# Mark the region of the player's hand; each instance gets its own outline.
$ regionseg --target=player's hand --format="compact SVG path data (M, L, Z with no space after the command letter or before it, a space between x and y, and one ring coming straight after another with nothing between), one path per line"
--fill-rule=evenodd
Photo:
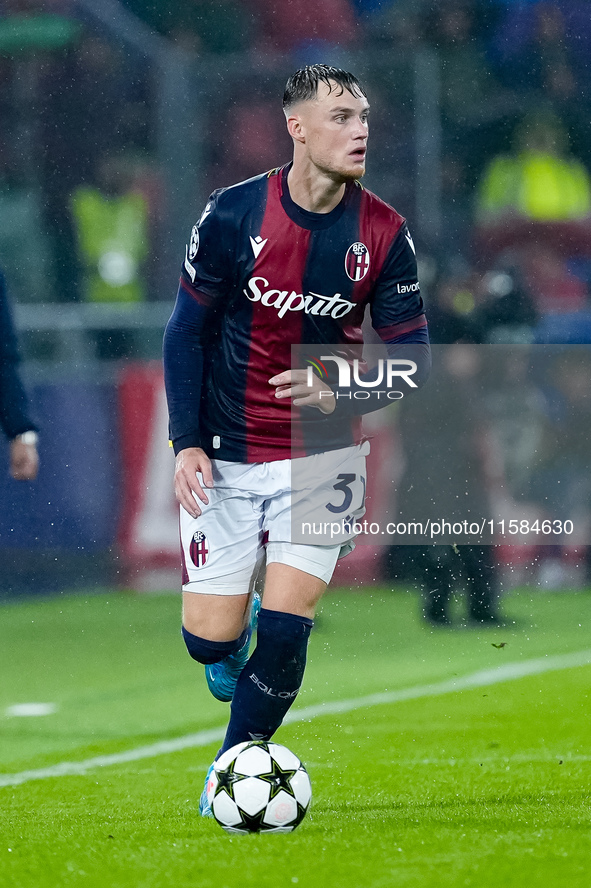
M268 383L276 387L275 398L292 398L294 406L310 406L315 407L325 414L329 414L334 411L336 404L335 397L332 389L315 374L312 374L312 386L309 385L309 371L305 369L285 371L271 378Z
M211 461L202 448L191 447L182 450L176 457L174 479L174 488L177 501L193 518L197 518L201 513L201 509L195 499L196 497L207 506L209 500L198 477L198 473L202 474L203 484L208 488L213 488L213 479Z
M39 458L36 446L33 444L27 444L18 439L13 439L10 444L10 473L13 479L17 480L32 481L37 477L39 466Z

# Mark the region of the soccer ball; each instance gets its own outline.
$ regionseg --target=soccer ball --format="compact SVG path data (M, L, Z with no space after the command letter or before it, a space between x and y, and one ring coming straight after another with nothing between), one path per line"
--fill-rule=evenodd
M307 771L297 756L284 746L272 742L255 741L241 743L224 752L215 763L207 787L208 801L215 819L227 832L244 834L255 832L287 833L295 829L305 817L311 798L311 785Z

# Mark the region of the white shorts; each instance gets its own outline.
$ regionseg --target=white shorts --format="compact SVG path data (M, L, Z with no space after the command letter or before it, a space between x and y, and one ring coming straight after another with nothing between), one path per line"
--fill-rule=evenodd
M214 487L206 490L209 501L208 506L199 501L202 514L195 519L180 507L180 527L183 568L183 591L208 594L235 595L248 593L253 576L265 553L267 563L276 562L291 565L329 583L338 559L352 550L354 534L347 524L361 518L365 511L365 459L370 444L366 443L297 459L248 464L212 459ZM331 525L330 533L314 533L321 525Z

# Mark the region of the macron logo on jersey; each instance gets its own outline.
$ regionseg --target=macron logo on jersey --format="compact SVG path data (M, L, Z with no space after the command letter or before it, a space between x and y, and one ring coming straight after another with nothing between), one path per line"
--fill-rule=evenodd
M266 244L269 238L263 240L260 235L254 238L250 235L250 241L251 245L255 258L259 258L258 257Z
M275 289L269 289L269 281L261 276L254 276L247 282L248 289L243 290L244 294L249 300L276 309L280 318L284 317L288 311L303 311L308 314L341 318L355 307L355 303L342 298L340 292L330 297L315 293L304 295L291 291Z
M197 227L201 225L209 214L210 214L212 209L212 205L211 202L208 202L197 224Z

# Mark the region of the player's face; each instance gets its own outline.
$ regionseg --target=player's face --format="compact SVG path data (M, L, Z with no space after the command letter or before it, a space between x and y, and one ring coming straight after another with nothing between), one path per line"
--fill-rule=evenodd
M320 83L316 99L301 103L297 110L300 116L306 154L311 162L320 170L333 176L346 180L360 178L365 172L365 163L368 134L368 120L369 104L364 96L353 95L348 91L333 83L331 92L325 83Z

